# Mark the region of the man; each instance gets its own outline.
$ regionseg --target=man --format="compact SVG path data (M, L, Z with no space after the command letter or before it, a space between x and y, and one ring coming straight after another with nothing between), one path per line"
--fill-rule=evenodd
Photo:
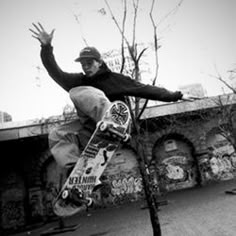
M163 88L144 84L137 82L129 77L121 74L112 72L103 61L99 52L95 47L86 47L81 51L79 57L74 61L80 62L84 73L69 73L62 71L56 62L53 53L53 48L51 44L53 38L54 30L49 33L46 32L42 25L39 22L38 25L33 24L34 28L29 30L34 34L32 36L40 41L41 45L41 56L42 62L52 79L68 92L77 112L79 119L73 121L56 128L49 135L49 146L54 157L58 164L63 167L69 168L74 165L78 158L81 150L85 147L96 126L96 123L100 120L112 101L119 100L124 101L126 96L131 96L168 102L180 100L192 100L193 98L180 92L171 92Z

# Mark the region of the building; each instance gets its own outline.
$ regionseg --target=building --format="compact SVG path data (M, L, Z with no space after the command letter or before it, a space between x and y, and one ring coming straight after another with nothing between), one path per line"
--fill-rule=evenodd
M119 73L121 72L122 64L122 54L120 49L114 49L102 54L103 59L110 69L115 72ZM153 78L153 74L152 70L153 64L152 57L144 53L141 58L139 62L140 72L142 80L145 81L150 82L150 79ZM124 47L124 58L125 62L123 66L122 74L128 75L132 78L133 78L134 68L134 62L131 57L127 47ZM153 47L153 45L147 45L141 44L137 46L138 53L139 52L141 52L144 48Z
M11 114L10 116L8 113L0 111L0 123L7 122L13 121L12 120Z
M231 94L215 97L199 99L193 102L184 102L170 103L147 108L143 114L140 125L143 130L141 138L145 148L145 152L148 163L152 164L153 170L159 177L159 190L167 192L203 185L216 181L220 181L235 178L236 172L236 156L232 145L222 135L222 129L227 128L228 120L226 115L228 111L233 111L236 103L236 95ZM65 175L57 166L48 148L47 134L52 128L69 119L74 119L74 116L67 117L59 116L48 119L28 121L17 123L11 122L0 124L0 145L4 162L0 167L0 221L2 230L18 229L30 224L53 220L55 216L52 210L52 200L58 190ZM135 151L127 144L119 151L114 156L103 174L103 180L106 187L97 192L97 207L111 205L115 205L139 199L144 197L144 193ZM236 122L233 118L233 136Z
M207 95L206 92L203 87L200 83L193 83L195 84L190 84L178 87L180 88L178 89L184 93L188 93L193 95L194 96L201 98L205 97Z

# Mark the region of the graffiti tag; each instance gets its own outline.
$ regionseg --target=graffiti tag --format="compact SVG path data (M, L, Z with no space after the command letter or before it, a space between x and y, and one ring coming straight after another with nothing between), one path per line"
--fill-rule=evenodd
M112 181L112 194L114 195L118 195L131 194L141 192L143 187L142 186L142 182L141 178L140 178L128 177L130 178L126 178L115 180Z

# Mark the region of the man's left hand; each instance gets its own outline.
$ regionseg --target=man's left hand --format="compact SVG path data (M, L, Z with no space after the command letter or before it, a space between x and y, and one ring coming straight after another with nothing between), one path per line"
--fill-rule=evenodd
M199 97L191 95L192 94L183 94L183 95L181 100L186 101L192 101L200 99Z

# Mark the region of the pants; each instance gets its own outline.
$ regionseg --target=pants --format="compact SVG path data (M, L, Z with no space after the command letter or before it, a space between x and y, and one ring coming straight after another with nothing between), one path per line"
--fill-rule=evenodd
M82 149L86 146L92 134L96 127L96 123L101 120L106 111L110 104L110 102L103 92L100 90L92 87L86 86L80 86L78 87L72 88L69 92L70 97L77 111L78 119L74 120L71 122L64 124L53 129L49 134L49 147L53 156L58 164L62 167L69 168L75 164L80 154Z

